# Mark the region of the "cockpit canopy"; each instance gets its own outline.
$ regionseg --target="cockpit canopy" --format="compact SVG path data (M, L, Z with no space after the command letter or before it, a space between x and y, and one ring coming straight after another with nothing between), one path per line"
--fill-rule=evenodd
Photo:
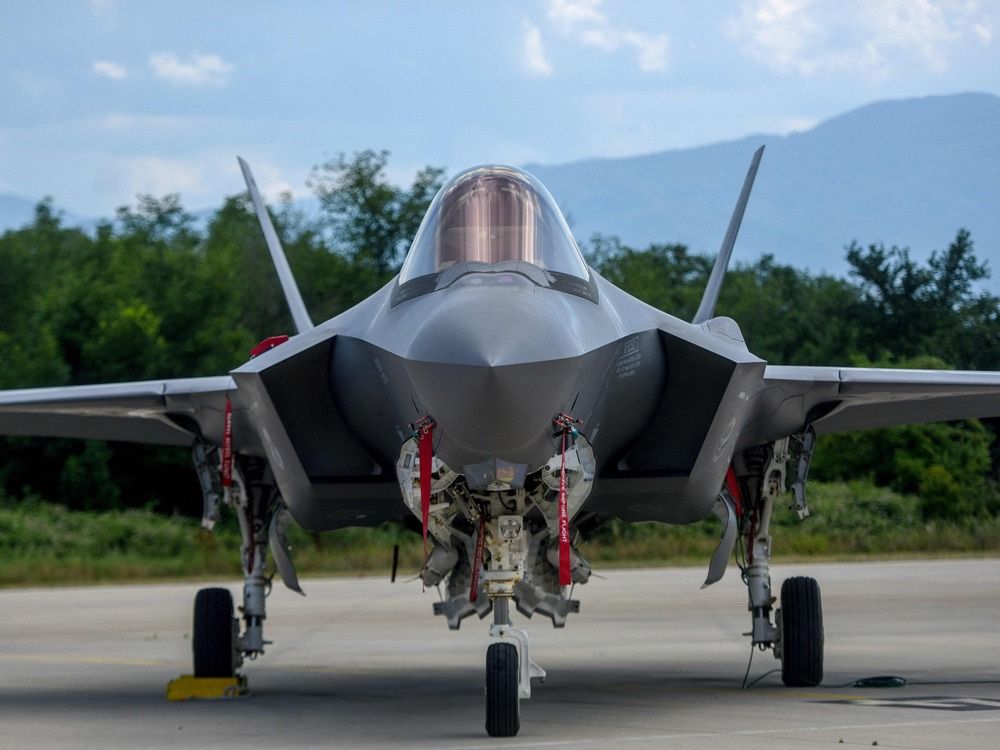
M399 283L403 284L421 277L438 274L457 264L470 262L491 265L525 262L547 271L589 280L588 269L567 225L553 198L539 181L520 169L502 166L482 166L467 170L457 175L439 190L422 222L400 272Z

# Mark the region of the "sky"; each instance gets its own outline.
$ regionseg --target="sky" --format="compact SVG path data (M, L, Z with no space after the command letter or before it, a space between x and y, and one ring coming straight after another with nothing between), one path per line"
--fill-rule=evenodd
M267 197L308 195L306 181L312 167L335 154L369 148L390 150L390 176L401 184L427 163L455 172L477 163L558 163L598 156L621 156L695 146L757 133L790 133L874 100L974 91L1000 94L1000 2L994 0L740 0L707 3L580 0L532 0L518 3L357 1L257 3L174 0L166 4L109 0L37 0L6 5L0 30L0 88L7 96L0 110L0 191L34 199L51 194L59 206L80 215L106 216L141 193L180 193L188 209L210 208L243 189L235 155L247 157Z

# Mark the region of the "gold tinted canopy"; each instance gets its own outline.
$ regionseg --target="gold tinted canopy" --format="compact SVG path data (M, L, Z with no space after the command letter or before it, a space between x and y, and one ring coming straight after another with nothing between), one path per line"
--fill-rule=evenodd
M459 174L441 188L427 212L401 271L400 283L422 276L439 273L458 263L475 262L490 265L509 262L527 262L544 270L570 274L586 280L589 276L586 265L567 225L550 194L534 177L513 167L486 166L474 168Z

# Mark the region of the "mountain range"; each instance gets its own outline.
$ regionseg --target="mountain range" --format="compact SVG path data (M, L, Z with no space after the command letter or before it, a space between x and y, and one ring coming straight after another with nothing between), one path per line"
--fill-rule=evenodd
M808 130L787 135L752 135L735 141L624 158L591 159L560 165L525 165L548 188L568 216L577 238L585 239L595 232L617 235L628 245L641 248L652 242L683 242L696 251L716 253L754 150L762 144L767 146L735 250L735 258L747 260L772 252L778 260L809 269L844 272L844 247L853 240L909 247L920 258L948 244L961 226L970 229L979 257L990 259L995 278L1000 276L1000 98L990 94L969 93L873 103L822 122Z
M751 260L770 252L780 261L817 271L845 272L844 247L853 240L910 247L918 259L947 245L961 226L970 230L980 258L990 259L995 277L989 286L1000 289L1000 97L982 92L876 102L824 121L807 130L786 135L759 134L728 142L621 158L598 158L557 165L524 165L546 185L566 213L576 236L584 241L596 232L617 236L628 245L641 248L652 242L684 242L694 251L716 253L753 152L761 144L767 147L734 254L737 260ZM0 231L23 224L31 218L35 200L0 193ZM93 227L97 220L65 213L65 223ZM314 200L302 202L307 214L315 210ZM198 211L195 215L207 218L211 211Z

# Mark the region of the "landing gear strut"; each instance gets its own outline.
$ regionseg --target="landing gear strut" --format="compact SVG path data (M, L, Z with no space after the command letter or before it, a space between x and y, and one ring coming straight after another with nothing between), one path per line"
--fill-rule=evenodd
M266 479L266 467L262 462L244 459L233 470L233 485L226 495L226 502L232 506L237 514L242 535L241 557L244 576L242 608L243 631L241 635L239 621L234 615L233 597L227 589L207 588L198 592L195 601L192 645L195 677L232 677L245 659L253 659L262 654L268 642L263 637L263 624L266 617L265 601L270 585L265 569L269 540L269 522L275 510L277 497L273 484ZM209 495L206 491L206 518L210 518ZM217 517L217 496L212 507L212 520ZM281 534L272 527L272 536L280 540ZM287 582L289 573L282 571ZM298 590L297 581L293 590Z
M780 608L772 619L772 607L777 601L771 592L770 566L772 545L770 523L775 499L786 491L789 438L774 442L771 447L769 460L757 477L757 500L743 519L746 532L746 563L743 567L743 576L748 588L752 627L750 633L753 647L762 649L773 648L774 656L782 663L782 680L786 686L813 687L822 683L824 639L821 598L818 583L813 578L797 577L786 580L781 589ZM804 484L809 455L800 456L795 483L795 508L802 519L808 514L804 496ZM804 449L811 453L812 442L801 441Z

